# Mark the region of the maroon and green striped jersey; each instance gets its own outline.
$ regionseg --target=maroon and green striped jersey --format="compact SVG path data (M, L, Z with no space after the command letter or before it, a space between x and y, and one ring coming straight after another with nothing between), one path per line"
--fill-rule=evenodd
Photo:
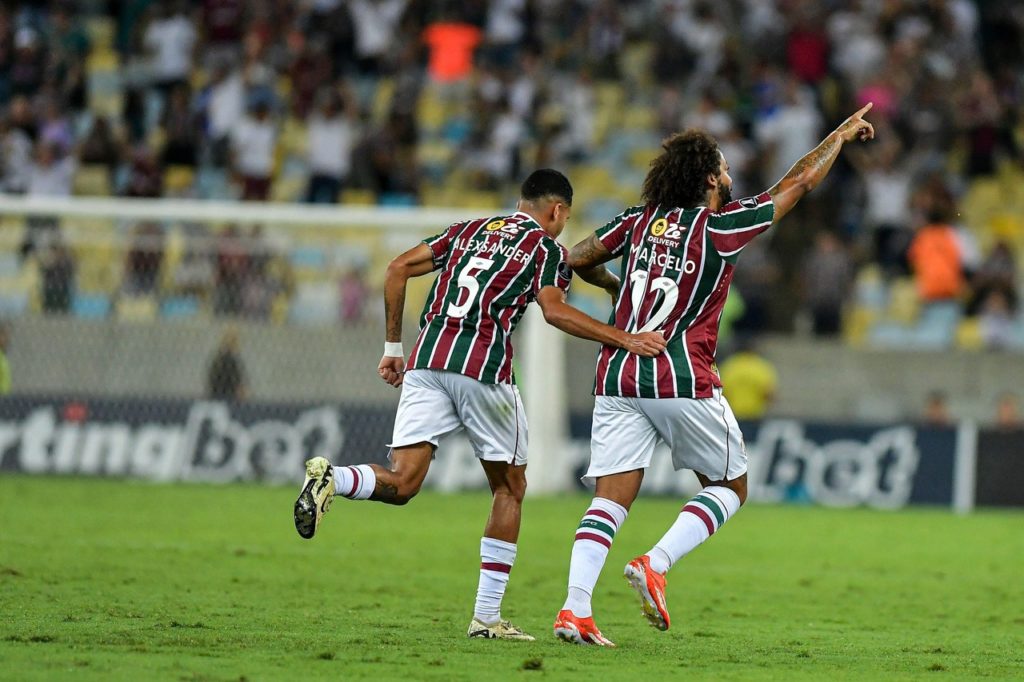
M420 321L420 333L410 356L409 368L428 368L454 371L487 383L514 383L511 336L527 307L543 287L552 286L568 291L572 274L567 261L567 250L550 236L527 214L518 212L511 216L480 219L454 224L438 235L423 241L433 250L434 270L441 270L426 301Z
M595 235L614 256L621 256L621 288L609 324L630 332L662 331L668 343L665 352L654 358L644 358L613 346L603 345L598 357L595 390L596 395L651 398L689 397L700 398L712 397L713 388L721 386L715 361L719 323L729 289L737 257L746 244L772 224L775 206L767 193L729 203L715 213L704 207L666 209L659 206L640 206L629 209L598 230Z

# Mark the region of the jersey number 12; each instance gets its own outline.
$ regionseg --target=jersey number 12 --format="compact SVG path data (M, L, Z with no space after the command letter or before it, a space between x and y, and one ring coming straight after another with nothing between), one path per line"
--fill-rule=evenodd
M653 331L666 320L674 308L678 298L678 286L675 281L667 277L656 277L650 284L649 291L651 296L656 296L658 291L662 292L664 295L660 303L652 310L650 319L634 333L641 333ZM648 289L647 283L649 276L648 271L638 270L630 274L631 288L631 300L635 318L638 316Z

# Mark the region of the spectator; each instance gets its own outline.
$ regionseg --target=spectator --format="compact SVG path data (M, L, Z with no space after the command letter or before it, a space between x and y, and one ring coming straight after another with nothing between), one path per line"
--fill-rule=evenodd
M763 418L775 398L778 381L777 372L772 363L758 353L752 336L738 342L738 350L721 364L720 375L726 397L737 419L748 420Z
M356 66L359 73L365 76L383 75L391 69L388 63L389 52L396 44L396 34L400 20L406 8L407 0L350 0L348 7L355 29L355 42Z
M127 255L125 267L124 292L129 296L144 296L156 293L164 255L164 232L159 224L152 222L145 222L136 226L132 244Z
M10 394L11 390L12 378L7 352L9 342L10 330L9 325L5 322L0 322L0 396L5 396Z
M11 105L12 113L8 116L0 115L0 191L15 194L22 194L27 191L31 174L33 150L33 138L25 129L15 124L14 117L16 102Z
M986 348L993 350L1006 350L1012 346L1016 338L1016 295L1001 289L990 289L982 301L978 315L982 338Z
M230 61L217 59L212 67L211 81L200 97L200 110L205 114L206 132L211 150L211 162L218 167L227 166L230 155L230 134L234 126L244 116L245 106L245 85L241 70L230 68Z
M887 275L894 276L904 272L906 253L911 238L910 229L910 207L912 171L908 161L900 161L901 147L898 136L893 130L877 133L878 142L875 149L869 154L860 149L852 148L847 156L858 172L864 185L865 201L863 224L874 247L874 260L880 264Z
M34 163L30 164L27 192L29 196L44 197L63 197L70 196L76 164L73 156L62 153L57 145L49 142L41 141L36 146Z
M362 268L350 268L344 272L339 281L339 319L344 325L360 323L364 319L367 300L369 292L364 279L365 274Z
M481 31L475 26L460 20L457 11L447 9L442 12L442 19L428 25L423 31L422 38L429 50L427 72L433 81L440 84L447 84L462 81L468 77L472 69L474 52L481 40Z
M308 143L309 165L311 174L307 194L307 201L311 203L337 203L339 194L351 168L351 158L357 138L357 129L350 112L346 112L338 94L324 90L319 96L317 109L310 117L308 127Z
M232 136L233 169L242 186L241 200L267 201L270 193L277 140L277 130L270 116L270 104L264 97L258 97L250 107L250 114L241 120L234 129Z
M240 353L239 331L233 327L229 327L225 332L218 348L209 366L207 374L207 397L213 400L232 402L240 402L246 399L247 395L246 377L244 365Z
M946 428L953 425L953 420L948 405L948 400L945 392L938 390L933 390L928 394L923 415L923 420L925 424L933 427Z
M853 279L854 269L852 258L836 235L828 230L819 230L816 234L814 247L805 259L801 275L801 281L805 304L811 314L813 333L818 336L835 336L840 332L842 320L842 308L849 295Z
M70 309L74 293L75 263L71 252L59 234L54 234L45 246L40 246L39 261L42 287L41 298L43 311L48 314L66 314Z
M153 198L160 197L163 192L163 171L152 151L146 145L137 145L133 151L125 185L122 192L123 196L141 198Z
M948 222L952 212L952 198L946 193L940 193L933 197L926 215L927 224L919 228L908 250L908 260L912 269L919 298L926 303L954 300L961 295L964 285L964 281L960 242L955 229Z
M122 151L120 142L115 135L109 120L106 116L97 116L93 121L89 131L81 143L79 151L79 159L83 165L94 165L105 166L112 182L117 167L121 161Z
M968 315L976 315L986 297L994 290L1002 291L1011 296L1017 292L1017 262L1011 245L1004 239L1000 239L994 245L974 274L971 283L972 295L966 311Z
M226 59L238 58L245 16L245 0L202 0L202 24L205 30L205 55L204 60L207 64L216 63Z
M162 123L165 134L165 139L161 155L161 164L165 167L172 165L180 165L194 168L198 164L199 127L190 103L190 92L187 85L176 85L171 89L169 103L165 110Z
M9 86L11 94L15 96L20 95L33 96L39 91L43 83L46 70L46 55L38 30L28 25L23 25L14 32L14 54L13 61L8 71Z
M59 85L59 96L74 111L79 112L87 106L86 79L86 61L90 48L90 42L87 34L80 22L75 19L72 5L65 0L55 3L51 14L52 28L48 41L51 47L50 62L52 77Z
M192 72L193 54L198 37L195 27L186 13L184 5L176 0L163 0L158 4L155 18L150 22L145 32L144 43L150 54L154 85L166 96L176 85L186 85Z
M27 193L30 197L66 197L70 195L75 166L74 158L67 156L61 156L55 146L50 143L39 142L36 146L34 162L29 165ZM27 227L20 250L22 258L28 257L35 249L51 240L58 239L59 222L56 217L44 215L32 215L27 218Z
M820 139L821 117L814 105L811 92L796 79L791 77L785 82L784 101L780 107L757 122L755 126L755 133L758 143L767 151L766 158L770 160L764 169L768 182L773 183L783 177L794 163L802 157L808 149L813 149Z
M217 240L217 247L215 273L214 311L217 315L237 315L241 313L243 301L242 291L248 274L248 252L236 225L229 225Z
M1024 428L1024 420L1021 419L1018 396L1013 393L1007 392L1001 394L997 400L995 423L996 427L1003 430L1019 430Z

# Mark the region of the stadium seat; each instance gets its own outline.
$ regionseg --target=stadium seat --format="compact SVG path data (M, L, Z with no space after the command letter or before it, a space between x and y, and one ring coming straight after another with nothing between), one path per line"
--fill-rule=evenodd
M376 195L372 190L364 189L347 188L342 190L340 203L344 205L365 206L371 206L376 204Z
M292 249L290 253L290 260L293 267L297 270L307 269L322 272L326 270L327 261L325 252L321 248L314 246L302 245Z
M110 175L108 167L100 165L82 165L74 174L72 186L73 194L77 196L90 196L105 197L111 195Z
M164 188L166 193L170 195L185 196L191 194L195 183L196 176L196 172L194 168L182 165L171 165L166 168L164 179Z
M160 317L168 319L183 319L195 317L200 313L200 302L195 296L173 296L165 299L160 304Z
M310 326L320 326L333 324L338 315L340 301L338 287L335 282L299 283L295 296L291 302L288 319L292 323Z
M72 314L78 318L88 320L106 319L110 312L111 304L110 297L104 294L88 293L76 293L72 300Z
M984 338L982 334L981 326L977 318L966 318L960 322L956 329L955 338L955 344L958 349L970 351L978 351L984 349Z
M115 309L116 315L119 320L125 322L151 322L157 318L158 306L155 296L123 296L118 299Z
M416 195L407 193L382 193L378 199L378 205L392 207L410 207L418 205L418 200Z

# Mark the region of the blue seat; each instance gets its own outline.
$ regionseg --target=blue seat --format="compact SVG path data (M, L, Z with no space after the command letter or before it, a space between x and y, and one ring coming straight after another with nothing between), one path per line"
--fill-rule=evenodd
M199 313L200 307L199 301L194 296L172 296L163 300L160 305L160 316L164 318L173 319L181 319L193 317Z
M109 296L105 294L86 294L78 293L73 297L72 304L72 313L77 317L81 319L104 319L108 317L111 309L111 301Z
M410 207L418 205L418 201L416 196L412 194L402 193L382 193L379 197L378 202L380 206L401 207Z

